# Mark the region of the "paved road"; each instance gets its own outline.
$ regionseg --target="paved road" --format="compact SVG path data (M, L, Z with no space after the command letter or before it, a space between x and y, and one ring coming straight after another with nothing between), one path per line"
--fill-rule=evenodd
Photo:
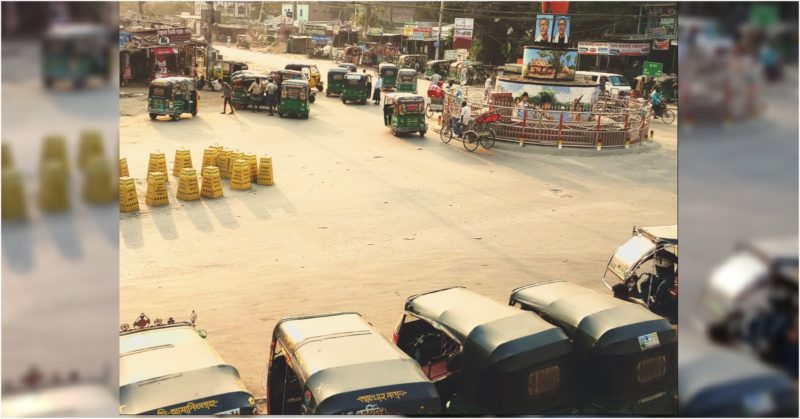
M632 225L675 224L677 203L676 126L655 122L656 142L628 150L564 150L499 143L495 149L468 154L458 142L443 144L431 130L427 136L393 137L382 124L382 108L372 105L342 105L339 99L319 95L308 120L283 119L244 111L222 116L220 96L203 91L199 117L151 122L144 112L144 96L121 98L121 155L126 157L143 202L148 152L165 150L170 168L175 148L188 147L197 167L204 148L215 143L273 157L276 185L243 192L230 191L225 180L223 200L186 203L174 200L177 181L169 183L170 207L143 209L137 216L120 216L121 318L130 322L143 310L152 317L179 316L198 310L200 326L209 331L209 340L225 359L241 370L245 385L260 396L272 327L281 316L337 311L359 311L388 337L409 294L460 284L505 303L512 288L540 280L567 279L605 292L599 280L611 251L629 237ZM301 56L271 55L251 51L221 48L224 57L247 61L253 69L264 70L307 59ZM332 62L316 61L324 73Z

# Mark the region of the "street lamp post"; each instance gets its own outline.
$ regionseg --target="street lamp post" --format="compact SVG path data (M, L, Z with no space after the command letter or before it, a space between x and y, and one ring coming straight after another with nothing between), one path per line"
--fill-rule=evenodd
M435 58L438 60L440 59L441 40L442 24L443 11L444 5L444 1L442 0L440 3L440 7L438 25L437 41L436 46Z

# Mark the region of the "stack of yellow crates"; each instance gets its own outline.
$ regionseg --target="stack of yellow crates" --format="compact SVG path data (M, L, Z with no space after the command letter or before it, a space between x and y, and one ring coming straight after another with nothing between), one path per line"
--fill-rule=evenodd
M250 166L248 160L241 158L234 161L233 164L230 183L231 189L236 190L246 190L251 188Z
M86 130L81 133L79 143L79 158L78 163L80 168L84 170L93 156L104 156L104 151L101 132L94 130Z
M148 180L152 173L158 172L164 174L168 173L165 156L166 155L158 150L155 152L150 154L148 166ZM168 179L165 179L165 182L168 182ZM148 182L149 185L149 179Z
M64 211L70 209L69 184L69 175L67 170L63 163L56 161L49 161L44 164L40 174L41 178L39 192L39 205L43 212L50 213Z
M203 168L201 196L205 198L213 198L215 199L223 196L223 192L219 170L216 166L207 166Z
M2 169L2 220L21 220L27 218L27 210L26 199L24 191L24 185L20 173L11 167ZM5 156L6 150L4 150L3 159L6 164Z
M169 203L166 184L167 176L162 172L153 172L149 174L147 181L148 183L145 202L149 206L161 206L168 205Z
M110 165L105 157L98 156L94 156L88 163L84 180L83 197L86 202L97 204L103 204L112 202L117 196L112 179L112 175Z
M262 185L274 185L272 162L272 158L265 156L260 159L260 163L257 181L257 184Z
M126 213L131 212L139 211L139 203L134 179L130 177L119 177L119 202L120 212Z
M120 158L119 161L119 177L128 177L130 176L127 162L126 158Z
M173 176L179 177L181 174L181 170L185 168L193 168L190 151L191 150L181 149L176 151L174 163L173 168Z
M185 201L193 201L200 198L200 192L197 178L196 169L185 168L181 170L177 194L177 199Z

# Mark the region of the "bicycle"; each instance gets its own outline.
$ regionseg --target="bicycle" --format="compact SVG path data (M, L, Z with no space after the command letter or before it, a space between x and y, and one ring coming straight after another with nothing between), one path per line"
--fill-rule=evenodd
M669 109L664 106L664 110L660 112L660 114L655 111L655 109L652 109L654 119L661 119L662 123L669 124L673 123L676 117L675 113Z

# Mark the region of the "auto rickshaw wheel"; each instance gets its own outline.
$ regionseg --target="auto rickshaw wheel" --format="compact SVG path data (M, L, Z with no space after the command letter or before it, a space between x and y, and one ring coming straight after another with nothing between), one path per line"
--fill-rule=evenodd
M158 115L154 113L150 113L149 116L151 120L155 120L156 119Z
M314 103L315 101L315 95L310 95L309 97L309 101L310 103Z
M324 88L322 83L318 83L316 87L319 92L322 92Z
M278 114L280 118L284 118L284 114L280 112L278 112Z
M45 79L45 87L48 89L52 89L54 85L54 81L53 79L48 77L48 78Z
M427 131L422 130L424 131L419 131L419 133L420 137L424 137L426 132Z
M176 121L180 119L180 114L171 114L170 117L171 120Z
M326 91L325 94L326 92L326 97L330 97L330 91Z

